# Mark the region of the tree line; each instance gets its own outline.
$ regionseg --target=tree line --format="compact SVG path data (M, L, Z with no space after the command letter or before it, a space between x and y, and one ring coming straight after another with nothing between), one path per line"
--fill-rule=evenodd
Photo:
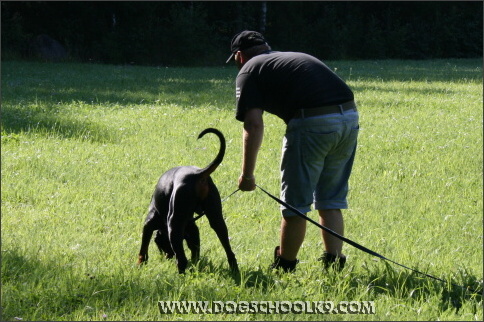
M103 63L175 66L200 66L223 65L229 54L230 40L235 33L245 29L262 31L274 50L307 52L324 60L468 58L482 57L483 39L483 1L477 1L418 1L414 2L378 1L373 2L333 1L228 1L224 2L214 1L107 1L103 2L75 1L58 2L42 1L1 1L2 59L30 59L35 57L32 47L33 39L39 35L46 35L58 41L67 51L71 60Z

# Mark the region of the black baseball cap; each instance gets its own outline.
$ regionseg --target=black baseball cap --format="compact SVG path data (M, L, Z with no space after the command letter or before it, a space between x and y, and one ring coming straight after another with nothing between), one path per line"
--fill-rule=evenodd
M225 63L227 63L232 59L237 51L244 50L258 45L267 44L267 43L263 35L258 32L254 31L245 30L237 34L232 38L231 45L231 51L232 53Z

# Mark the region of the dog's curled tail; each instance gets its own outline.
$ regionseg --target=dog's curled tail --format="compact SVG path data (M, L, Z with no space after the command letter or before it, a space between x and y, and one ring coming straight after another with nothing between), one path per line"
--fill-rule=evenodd
M210 133L216 134L218 137L220 141L220 148L218 153L214 160L206 167L200 170L200 174L204 174L204 175L208 176L215 171L218 166L222 161L224 157L226 146L226 142L224 137L222 133L218 130L214 128L208 128L204 130L199 134L198 139L202 138L205 134Z

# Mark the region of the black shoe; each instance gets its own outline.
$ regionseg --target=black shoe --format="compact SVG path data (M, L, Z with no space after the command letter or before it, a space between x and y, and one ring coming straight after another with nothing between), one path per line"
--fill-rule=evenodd
M271 269L277 269L282 268L284 272L293 272L296 270L296 266L299 262L299 260L297 259L293 261L289 261L280 257L279 252L280 246L276 246L275 250L274 251L274 261L270 266Z
M325 252L324 252L321 258L318 259L318 261L322 261L325 269L333 268L334 269L338 271L340 271L344 268L346 261L346 257L341 257Z

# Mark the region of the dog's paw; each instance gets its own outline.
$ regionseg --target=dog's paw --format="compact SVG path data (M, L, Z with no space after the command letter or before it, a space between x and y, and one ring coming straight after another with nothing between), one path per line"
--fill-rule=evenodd
M137 265L141 266L142 265L147 264L148 258L148 256L146 255L139 255L138 258Z

